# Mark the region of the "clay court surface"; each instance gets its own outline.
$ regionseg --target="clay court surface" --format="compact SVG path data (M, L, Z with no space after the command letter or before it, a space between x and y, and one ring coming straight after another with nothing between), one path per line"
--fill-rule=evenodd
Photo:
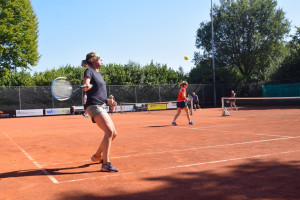
M116 173L108 173L100 172L100 164L91 162L90 157L96 150L104 134L88 119L78 115L0 119L0 148L1 152L0 173L0 199L33 200L66 200L105 199L117 200L130 199L154 200L161 199L207 199L211 200L220 199L232 199L236 200L253 199L257 200L300 199L300 108L241 109L236 111L230 111L231 116L221 117L221 108L197 110L191 118L197 123L192 126L187 125L187 119L182 113L177 121L179 125L175 127L170 125L176 110L133 113L115 114L111 116L118 131L118 136L113 143L111 151L111 161L120 171Z

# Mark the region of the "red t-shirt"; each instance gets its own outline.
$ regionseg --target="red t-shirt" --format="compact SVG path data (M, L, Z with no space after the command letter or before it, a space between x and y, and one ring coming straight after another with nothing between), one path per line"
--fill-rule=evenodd
M178 95L177 101L185 101L186 100L183 96L183 94L186 95L186 89L185 88L181 88L178 94Z

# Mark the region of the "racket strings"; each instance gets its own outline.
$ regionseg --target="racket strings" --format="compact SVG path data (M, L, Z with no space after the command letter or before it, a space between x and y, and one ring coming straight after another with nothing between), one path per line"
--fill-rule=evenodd
M72 94L72 86L70 82L66 80L62 80L58 79L52 84L52 92L56 99L60 100L69 99Z

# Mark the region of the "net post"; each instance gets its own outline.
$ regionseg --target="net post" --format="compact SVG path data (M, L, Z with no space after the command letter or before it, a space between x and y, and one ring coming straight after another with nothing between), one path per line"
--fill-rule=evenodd
M225 99L224 97L221 98L222 108L222 116L230 116L230 114L226 108L224 103Z

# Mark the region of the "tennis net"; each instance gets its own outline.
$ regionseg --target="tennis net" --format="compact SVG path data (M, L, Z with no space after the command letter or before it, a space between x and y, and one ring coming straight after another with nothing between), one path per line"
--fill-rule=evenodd
M221 98L222 112L222 116L229 116L231 115L229 111L230 110L258 110L265 109L263 110L271 109L275 109L292 108L299 109L300 107L300 97L248 97L250 98L244 97L223 97Z

